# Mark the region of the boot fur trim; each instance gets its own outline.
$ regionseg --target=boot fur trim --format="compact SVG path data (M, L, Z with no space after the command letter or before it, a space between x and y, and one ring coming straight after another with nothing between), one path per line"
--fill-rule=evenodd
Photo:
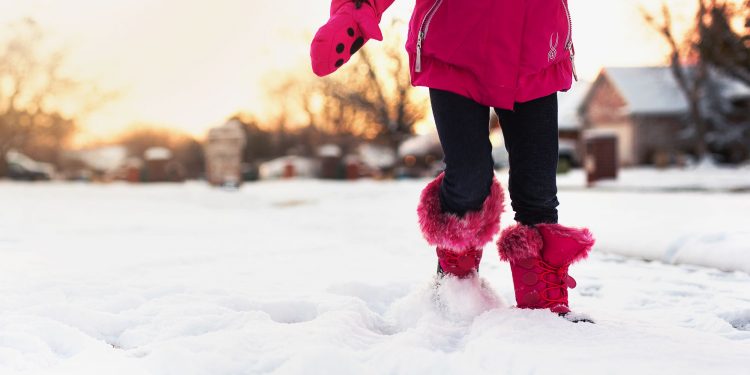
M424 237L430 244L455 251L461 251L472 248L480 248L492 240L500 225L500 216L503 210L504 192L494 176L489 193L480 210L467 212L461 217L455 214L443 212L440 204L439 193L444 174L442 173L423 189L417 209L418 217L421 230Z
M516 224L505 229L498 240L497 244L501 261L516 262L523 259L539 257L543 244L542 236L536 228L520 224Z

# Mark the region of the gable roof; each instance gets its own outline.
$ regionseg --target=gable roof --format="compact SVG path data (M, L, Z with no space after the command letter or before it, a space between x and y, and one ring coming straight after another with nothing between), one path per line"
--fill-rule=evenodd
M688 110L688 104L675 79L669 67L609 67L603 69L601 74L608 78L626 102L628 112L632 114L666 114L683 113Z

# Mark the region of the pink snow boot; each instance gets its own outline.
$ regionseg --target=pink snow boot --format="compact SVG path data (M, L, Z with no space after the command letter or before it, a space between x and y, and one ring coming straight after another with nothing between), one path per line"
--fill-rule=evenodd
M594 243L592 235L588 229L569 228L558 224L540 224L533 227L517 224L504 230L497 243L501 260L508 261L511 267L517 304L518 308L548 309L562 316L573 316L569 307L567 288L575 288L576 282L568 273L569 265L586 257ZM571 321L591 321L587 318L575 318Z
M480 210L467 212L461 217L455 214L443 212L440 204L439 193L444 174L441 173L438 177L429 183L422 192L417 210L421 231L428 243L435 246L439 264L439 272L462 278L468 277L476 273L481 260L483 246L492 239L495 233L499 230L500 216L503 209L504 194L498 181L493 177L490 193L483 203Z
M324 76L334 72L345 63L370 39L383 40L382 34L379 25L383 12L392 4L394 0L333 0L330 9L330 18L327 23L318 30L311 44L311 59L313 72L319 76Z

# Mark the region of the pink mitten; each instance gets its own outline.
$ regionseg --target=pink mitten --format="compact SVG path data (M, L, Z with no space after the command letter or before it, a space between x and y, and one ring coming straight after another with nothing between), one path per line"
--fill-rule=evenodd
M310 52L313 71L319 76L325 76L335 71L346 62L370 39L383 40L382 34L378 25L382 16L382 13L394 0L332 0L330 18L327 23L320 28L313 39Z

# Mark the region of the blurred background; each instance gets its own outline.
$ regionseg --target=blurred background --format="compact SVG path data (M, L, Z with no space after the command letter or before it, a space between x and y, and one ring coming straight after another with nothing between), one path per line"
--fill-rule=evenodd
M412 3L397 1L384 18L385 42L371 42L348 66L325 80L314 77L309 66L309 43L317 27L327 20L328 3L296 0L279 3L231 0L187 4L173 0L117 2L30 0L0 4L0 175L7 179L152 182L203 179L213 184L237 186L244 181L275 178L306 177L339 179L415 177L433 175L441 169L441 154L424 89L410 87L403 38ZM748 3L744 1L673 0L661 2L628 0L609 1L575 0L571 1L579 80L569 92L560 94L560 171L588 172L586 183L618 177L618 168L679 168L698 165L742 167L750 157L750 56L748 52ZM495 118L493 138L497 168L508 166Z

